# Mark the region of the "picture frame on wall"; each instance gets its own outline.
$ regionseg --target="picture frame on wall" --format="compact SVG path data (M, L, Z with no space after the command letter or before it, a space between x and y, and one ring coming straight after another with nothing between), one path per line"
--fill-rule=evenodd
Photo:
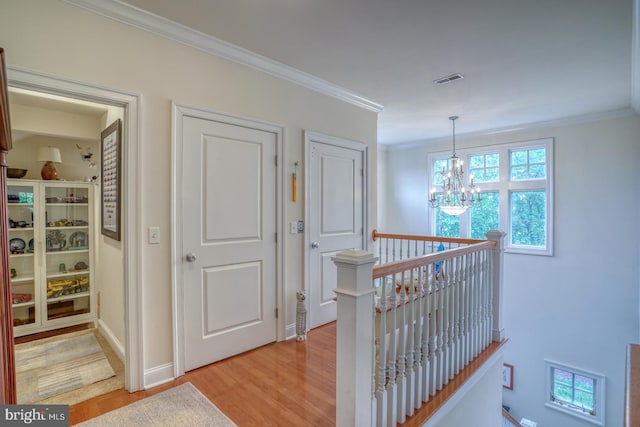
M121 170L120 166L121 162L121 120L119 118L101 132L101 231L103 235L115 240L120 241L121 237Z
M514 369L513 365L508 364L504 363L503 365L502 372L502 382L503 388L510 390L513 390L513 385Z

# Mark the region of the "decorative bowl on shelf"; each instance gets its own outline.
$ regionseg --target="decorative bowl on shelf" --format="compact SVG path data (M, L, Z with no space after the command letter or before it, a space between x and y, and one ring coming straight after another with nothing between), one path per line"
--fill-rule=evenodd
M28 170L27 169L11 168L7 168L7 177L10 178L21 178L25 176Z

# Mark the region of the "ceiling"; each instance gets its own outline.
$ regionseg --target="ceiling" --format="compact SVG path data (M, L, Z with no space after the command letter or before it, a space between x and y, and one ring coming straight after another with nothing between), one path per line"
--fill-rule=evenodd
M421 0L208 0L125 0L131 5L297 69L347 89L384 107L379 114L378 130L379 144L391 144L421 141L451 135L449 116L458 114L457 133L501 131L546 122L623 110L640 103L632 94L632 62L638 60L640 47L632 45L632 37L638 38L638 13L632 5L640 0L468 0L446 1ZM464 78L442 86L434 85L433 80L459 72ZM640 69L634 76L640 80Z
M35 108L82 115L87 115L95 118L99 118L107 112L107 106L96 103L37 91L11 87L10 86L8 95L10 104L20 105Z
M85 116L92 121L100 118L107 113L108 107L102 104L31 90L13 87L9 87L8 96L11 110L14 110L18 106L28 107L34 109L55 111L59 113L69 113L78 116ZM12 128L12 142L15 144L28 139L36 135L43 135L50 139L57 136L49 133L43 134L36 132L32 129L19 129L15 124ZM70 139L68 134L60 137L59 143L76 143L77 141Z

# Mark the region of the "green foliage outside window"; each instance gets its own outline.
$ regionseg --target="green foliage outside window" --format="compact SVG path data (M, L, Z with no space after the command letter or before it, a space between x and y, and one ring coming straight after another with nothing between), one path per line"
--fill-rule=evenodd
M511 172L510 176L511 180L546 179L546 148L536 148L534 149L511 151L511 159L510 168Z
M575 406L582 409L591 410L595 409L594 391L595 393L595 383L594 379L567 371L556 368L553 371L553 391L555 399L567 404Z
M455 216L449 215L445 213L439 208L435 209L436 219L436 226L435 235L442 237L460 237L460 216ZM441 194L437 194L436 197L438 199L438 203L441 204L443 195Z
M514 245L520 245L544 247L546 243L546 191L520 191L511 193L511 231L510 229L511 243Z
M488 192L486 193L481 193L482 200L480 204L475 205L470 209L471 221L471 238L476 239L486 239L486 231L495 230L499 229L499 192Z
M476 155L470 156L470 166L469 170L470 176L473 176L475 183L490 182L499 182L499 153L489 153L491 154Z

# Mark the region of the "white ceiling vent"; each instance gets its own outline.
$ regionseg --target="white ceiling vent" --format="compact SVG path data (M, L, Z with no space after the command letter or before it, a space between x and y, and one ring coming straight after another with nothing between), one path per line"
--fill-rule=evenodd
M457 73L451 75L434 80L433 82L438 85L443 85L463 78L462 74Z

